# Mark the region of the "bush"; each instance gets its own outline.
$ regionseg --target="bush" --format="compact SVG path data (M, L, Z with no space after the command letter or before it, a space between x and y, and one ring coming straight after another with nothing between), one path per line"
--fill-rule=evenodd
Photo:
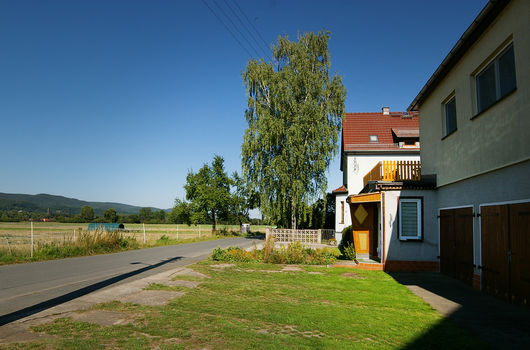
M285 247L278 249L274 248L274 238L269 238L265 243L264 248L260 250L255 249L252 251L245 251L237 247L229 247L224 250L220 248L215 248L212 253L212 260L216 261L233 262L258 262L278 264L300 264L323 265L333 264L341 253L335 248L328 248L318 249L304 248L300 242L294 242Z
M352 245L353 247L353 229L351 225L343 229L342 234L342 238L340 243L338 247L340 251L343 256L345 255L345 247Z
M348 243L343 249L342 255L348 260L353 260L356 258L356 254L354 246L352 243Z

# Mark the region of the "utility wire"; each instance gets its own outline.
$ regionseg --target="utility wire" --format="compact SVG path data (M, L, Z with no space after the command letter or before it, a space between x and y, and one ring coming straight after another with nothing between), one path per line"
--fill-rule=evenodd
M232 25L239 34L247 43L257 55L258 58L260 55L260 54L255 48L252 44L240 30L236 25L230 16L228 16L226 12L223 9L217 2L216 0L212 0L213 2L224 16L229 20Z
M267 57L270 55L266 52L269 50L264 50L262 45L261 44L256 38L254 34L249 30L247 25L241 20L241 18L230 5L227 1L228 0L223 0L226 5L237 19L241 25L249 35L254 41L255 42L257 47L263 52L265 57Z
M203 0L202 1L204 4L212 13L225 28L239 45L246 51L250 58L254 58L252 54L249 51L237 38L230 29L224 22L213 10L206 2L207 1Z
M241 8L237 2L236 0L232 0L239 10L247 20L248 22L252 27L258 35L264 44L268 49L270 49L269 45L268 45L259 32L253 24L249 19L245 13Z

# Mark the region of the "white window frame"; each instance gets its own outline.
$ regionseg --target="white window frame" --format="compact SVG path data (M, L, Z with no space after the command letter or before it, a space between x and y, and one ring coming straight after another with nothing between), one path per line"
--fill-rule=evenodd
M500 80L499 65L499 60L501 56L507 52L510 48L514 50L513 42L510 42L496 54L494 58L490 61L474 75L475 84L474 84L476 103L476 109L477 115L484 111L488 109L499 101L505 96L510 94L511 91L507 93L503 96L501 96ZM492 66L494 67L495 91L495 101L481 110L480 107L480 88L478 84L479 82L479 76L484 72ZM513 91L517 89L517 79L515 82L515 87ZM515 50L514 55L515 57Z
M399 240L406 241L421 241L423 236L423 229L422 225L423 219L422 220L423 211L422 202L422 198L410 198L402 197L398 199L398 218L399 216L398 234ZM416 236L402 236L402 224L403 222L401 213L402 209L401 203L403 202L416 203L417 207L417 223L418 231Z
M457 122L456 101L456 96L453 94L450 98L449 97L443 105L444 121L444 136L447 136L457 131L458 126ZM455 110L455 121L454 119L455 126L453 130L449 130L448 127L448 113L447 109L449 103L453 102L454 100Z

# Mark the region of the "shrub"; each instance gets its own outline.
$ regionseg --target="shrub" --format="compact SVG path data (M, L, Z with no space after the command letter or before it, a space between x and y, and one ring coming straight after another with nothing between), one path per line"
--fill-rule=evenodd
M342 234L342 238L340 243L338 247L343 256L344 254L345 256L345 247L351 245L353 245L353 229L351 225L343 229Z
M215 248L212 253L212 260L216 261L235 262L260 262L278 264L301 264L324 265L333 264L341 253L335 248L328 248L318 249L304 248L300 242L294 242L285 247L278 249L274 248L274 239L271 238L266 241L263 249L259 250L255 249L252 251L245 251L237 247L229 247L224 250L220 248Z
M353 243L349 243L343 248L343 252L342 253L345 258L349 260L353 260L356 258L356 254L355 250L354 245Z

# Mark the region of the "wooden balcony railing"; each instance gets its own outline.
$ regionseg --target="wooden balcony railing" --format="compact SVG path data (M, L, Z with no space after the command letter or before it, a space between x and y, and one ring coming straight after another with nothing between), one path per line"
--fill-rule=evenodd
M421 165L420 161L381 161L366 175L364 177L364 186L366 186L369 181L401 181L405 180L418 181L421 179Z

